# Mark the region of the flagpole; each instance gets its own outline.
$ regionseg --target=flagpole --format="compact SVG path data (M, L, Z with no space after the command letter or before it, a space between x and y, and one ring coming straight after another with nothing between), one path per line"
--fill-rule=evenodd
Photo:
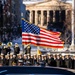
M72 36L71 49L72 50L74 50L74 29L75 17L75 0L72 0L72 27L71 25Z

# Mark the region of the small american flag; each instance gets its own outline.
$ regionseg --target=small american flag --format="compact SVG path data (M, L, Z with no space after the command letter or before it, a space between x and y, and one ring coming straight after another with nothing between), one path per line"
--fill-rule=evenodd
M28 23L28 22L23 19L22 20L22 44L29 44L29 43L34 45L47 47L52 48L63 48L63 42L61 41L59 37L60 37L60 33L58 32L54 32L46 30L42 28L40 28L37 26L33 24Z

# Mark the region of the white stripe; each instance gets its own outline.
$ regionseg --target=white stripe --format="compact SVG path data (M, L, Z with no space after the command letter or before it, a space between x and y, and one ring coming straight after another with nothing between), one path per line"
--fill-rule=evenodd
M29 35L27 34L32 35L37 37L41 37L45 38L43 37L48 38L54 40L62 41L59 39L61 38L55 38L54 36L54 38L47 36L39 34L41 35L38 35L30 33L26 33L24 32L21 34L25 34ZM22 35L22 37L23 37L23 36Z
M56 35L61 33L57 32L53 32L53 33L49 31L44 29L39 29L47 33L52 35L56 34Z
M55 44L44 42L37 42L40 44L48 45L49 47L49 45L54 46L63 46L63 44ZM32 42L36 44L38 43L36 42L38 41L30 40L22 40L22 42Z
M61 42L57 40L49 40L45 38L38 38L31 36L23 36L21 37L25 39L28 38L40 41L41 40L49 42Z
M46 33L41 31L40 34L41 34L49 36L59 37L59 35L49 34L51 33Z

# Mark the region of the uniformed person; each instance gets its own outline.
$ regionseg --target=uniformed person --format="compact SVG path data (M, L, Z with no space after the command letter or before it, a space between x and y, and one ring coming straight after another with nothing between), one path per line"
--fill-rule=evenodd
M0 54L1 56L2 49L0 46Z
M62 55L61 66L62 67L66 68L65 61L65 55Z
M51 66L51 55L49 53L47 57L47 62L48 66Z
M21 53L19 53L18 55L17 53L18 64L24 65L23 64L23 57Z
M10 58L9 65L12 66L12 62L14 61L12 61L13 55L13 53L10 53Z
M12 60L12 64L13 62L17 64L18 62L18 58L17 60L16 55L13 55Z
M15 42L14 54L14 55L18 56L16 55L20 53L20 49L18 44L16 43Z
M31 47L29 43L26 48L25 46L25 54L30 54L31 56Z
M34 54L33 59L33 64L36 65L37 65L37 56L38 55Z
M4 46L2 50L2 53L5 55L7 55L8 52L7 47L9 46L5 45Z
M34 65L34 59L32 54L31 57L31 65Z
M72 67L72 63L70 58L69 55L66 55L65 62L65 64L67 68L71 68Z
M56 62L53 57L53 53L51 56L51 61L50 65L53 66L55 66Z
M4 64L3 59L4 54L2 52L0 56L1 57L0 61L3 65Z
M28 57L27 61L27 65L31 65L31 58L30 54L27 54L27 59Z
M37 61L37 62L39 66L42 61L42 58L40 54L39 53Z
M73 55L72 67L74 70L75 68L75 55Z
M42 65L45 66L46 64L46 60L45 55L42 55Z
M26 53L25 55L24 53L23 60L23 65L26 65L27 57Z

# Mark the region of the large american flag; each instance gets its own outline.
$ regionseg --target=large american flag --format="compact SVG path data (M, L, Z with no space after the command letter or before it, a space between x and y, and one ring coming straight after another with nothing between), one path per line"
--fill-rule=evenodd
M33 24L31 24L25 20L23 18L22 20L22 44L32 44L38 46L42 46L52 48L63 48L63 43L60 38L60 33L58 32L54 32L46 30L37 26Z

